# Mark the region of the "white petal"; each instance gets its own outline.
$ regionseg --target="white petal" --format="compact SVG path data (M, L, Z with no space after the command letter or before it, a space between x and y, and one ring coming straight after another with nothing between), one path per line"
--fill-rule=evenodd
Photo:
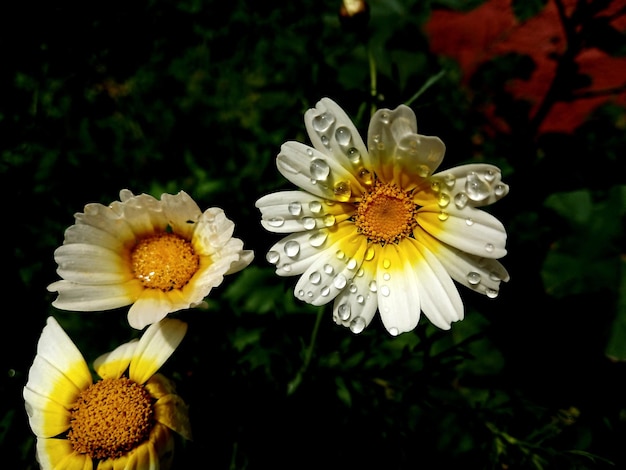
M345 289L356 274L364 258L367 247L366 238L356 232L352 224L346 224L342 232L345 236L336 236L332 238L332 244L319 255L300 277L295 288L296 297L314 305L324 305L336 297L338 293Z
M334 201L345 202L359 198L364 191L363 187L353 174L351 169L346 169L334 158L328 156L302 143L290 141L283 144L276 160L277 167L281 174L291 182L300 188L319 197Z
M128 368L137 346L137 340L134 340L119 346L115 349L98 357L93 363L95 372L103 379L116 379L121 377Z
M77 282L87 285L99 285L125 282L131 280L133 276L126 261L121 257L122 253L112 251L102 246L80 243L63 244L53 252L58 266L57 272L64 280Z
M95 203L91 203L84 206L84 212L75 214L75 218L76 224L93 226L100 229L121 240L134 241L136 236L127 222L117 213L109 207Z
M364 261L357 273L343 290L336 296L333 306L333 318L336 323L350 328L351 331L356 334L360 333L369 325L376 313L378 306L378 299L376 294L372 289L375 284L376 262L371 259Z
M193 199L184 191L180 191L177 195L163 194L161 198L165 215L174 233L181 236L186 239L191 239L193 233L195 229L195 224L201 215L201 210Z
M122 216L130 227L134 234L140 237L146 234L151 234L157 231L164 231L167 227L169 222L163 210L163 203L150 196L145 194L141 194L123 202L114 201L110 206L114 211Z
M177 319L164 319L159 322L153 324L144 332L137 345L134 356L130 363L129 378L141 384L145 383L165 363L181 342L185 335L187 330L187 324Z
M56 300L52 302L52 305L62 310L79 311L100 311L113 309L125 306L134 302L139 296L144 289L139 280L132 280L123 284L116 284L95 286L81 285L64 280L60 280L53 283L48 286L48 291L53 292L58 292L58 296Z
M439 138L417 134L417 125L414 112L408 106L400 105L395 110L383 109L378 110L371 119L368 131L368 147L373 167L380 179L384 182L397 182L403 190L413 189L422 179L432 174L442 161L445 151L445 146Z
M68 228L65 232L64 244L80 244L95 245L117 253L122 252L125 248L127 241L117 236L95 226L82 224L75 224Z
M157 289L151 289L134 302L127 314L129 325L133 328L140 330L149 325L155 324L167 316L168 313L179 310L173 306L167 293L161 291Z
M442 329L449 329L451 323L463 319L464 315L464 307L458 291L448 273L435 255L417 241L409 238L403 246L406 254L406 258L413 267L420 281L417 285L421 301L421 307L423 312L434 325Z
M503 257L506 253L505 245L507 236L506 231L502 223L492 215L484 211L468 206L461 210L450 205L443 210L436 205L422 207L417 214L417 220L422 229L441 241L460 250L477 256L497 259Z
M53 317L48 317L46 325L43 330L37 345L37 354L30 370L26 387L39 394L48 397L64 406L69 407L73 402L77 394L92 383L91 373L81 353L58 323Z
M56 436L68 430L70 426L70 413L66 407L45 396L39 394L27 387L23 388L23 396L30 426L33 432L37 437L48 438Z
M493 259L480 257L468 254L440 242L424 232L416 232L418 242L428 247L431 252L436 253L438 260L442 263L446 270L453 279L466 287L493 298L498 294L500 282L509 280L509 275L503 265L498 261Z
M403 250L399 250L398 246L391 244L383 247L378 258L376 276L376 285L378 300L378 307L383 324L389 333L395 336L399 334L413 330L418 324L420 316L420 299L418 286L422 280L415 269L415 261L408 258Z
M508 194L510 187L501 181L501 172L499 168L493 165L485 164L469 164L452 168L435 174L431 179L432 182L438 182L442 191L446 193L450 196L450 200L462 208L466 205L477 207L491 204L495 202Z
M302 274L315 260L330 245L328 229L322 229L309 232L298 232L285 237L271 247L267 254L266 259L276 267L276 273L281 276L292 276Z
M262 216L261 223L266 230L278 233L291 233L325 227L343 221L350 217L355 210L355 206L351 204L334 202L330 204L327 200L303 191L280 191L265 196L256 201L256 207L260 209Z
M192 241L195 251L200 254L211 255L226 245L232 237L235 226L233 222L227 218L223 210L219 208L210 208L203 213L197 222Z
M364 164L367 168L368 158L367 149L358 131L349 116L332 100L328 98L322 98L315 107L305 111L304 120L307 131L313 145L316 149L338 161L343 167L350 170L356 175Z
M224 273L227 275L233 274L242 270L251 264L254 258L254 252L251 250L244 250L240 252L239 259L231 263L230 268Z

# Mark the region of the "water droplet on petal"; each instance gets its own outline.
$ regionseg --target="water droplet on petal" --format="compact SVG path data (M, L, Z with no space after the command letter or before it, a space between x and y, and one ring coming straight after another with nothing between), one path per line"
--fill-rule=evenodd
M291 272L292 268L291 264L286 263L281 267L283 271L288 273Z
M324 135L323 134L320 138L322 143L325 147L329 147L330 145L330 141L328 137Z
M329 264L325 264L324 267L324 271L325 273L330 275L334 272L334 268Z
M466 278L467 278L468 283L472 285L478 285L481 281L481 277L479 273L475 272L471 272L469 273L468 273Z
M431 189L435 192L437 193L440 192L441 188L441 183L438 181L433 181L431 184Z
M449 188L451 188L455 185L456 181L456 177L453 174L449 173L444 176L444 181L445 185Z
M360 163L361 159L361 154L358 149L354 148L356 147L350 147L346 152L346 153L352 164L356 165Z
M330 214L329 214L325 216L324 215L323 221L325 226L329 227L333 225L334 225L335 221L336 220L334 215Z
M322 277L320 273L316 271L315 271L311 273L309 277L310 282L315 285L319 285Z
M493 252L495 247L494 246L492 243L487 243L485 246L485 250L490 253L492 253Z
M316 226L316 222L314 218L310 217L303 217L301 220L304 228L308 230L313 230Z
M490 193L490 188L488 184L481 180L475 172L472 172L467 175L465 187L466 192L469 198L475 201L481 201L488 197Z
M393 336L397 336L399 333L399 332L398 328L392 327L388 329L389 334Z
M377 284L375 280L373 280L369 283L369 287L370 291L375 292L378 290Z
M390 294L390 290L388 286L387 285L383 285L380 290L381 294L386 297L388 297Z
M438 198L438 205L443 208L447 206L450 202L450 197L447 193L441 192Z
M496 173L494 170L490 169L485 171L483 176L486 182L493 182L496 177Z
M444 221L448 219L449 218L449 214L447 212L443 211L441 211L438 215L438 219L442 221Z
M336 257L341 260L343 260L345 257L345 252L344 252L341 250L337 250L336 253Z
M276 264L279 262L280 258L280 254L276 251L272 250L267 253L266 258L268 262L272 264Z
M373 180L372 175L370 171L364 168L361 168L357 173L358 176L361 181L364 185L369 186L373 183Z
M348 128L344 126L341 126L336 129L335 133L335 137L340 146L346 146L350 144L352 137L350 132Z
M334 279L333 281L333 285L338 289L342 289L346 286L347 282L347 281L346 277L342 274L338 274Z
M430 167L422 164L418 166L417 171L418 176L425 178L429 176L430 172Z
M365 320L361 317L356 317L356 318L352 320L349 327L352 332L356 334L360 333L365 329L366 325L366 324Z
M331 114L325 112L325 113L319 115L314 117L312 122L315 130L319 132L325 132L335 121L335 117Z
M328 236L328 233L324 230L320 230L310 236L309 241L309 242L312 246L317 248L324 244Z
M349 200L352 194L350 185L350 181L338 181L334 186L333 190L334 194L338 201L345 202Z
M302 208L301 204L298 202L290 202L288 206L288 210L291 215L296 216L300 215Z
M323 286L320 291L321 295L325 297L329 295L330 291L330 288L327 286Z
M353 258L350 258L346 264L346 265L349 270L353 270L356 269L357 265L357 261Z
M306 151L307 155L310 157L312 157L314 154L313 150L311 148L307 148Z
M357 295L356 299L359 304L363 304L365 300L364 296L359 294L360 295Z
M309 204L309 208L311 211L311 212L316 214L320 212L322 208L322 204L318 201L311 201Z
M494 192L496 196L503 196L506 192L506 185L502 184L497 184L494 189Z
M467 204L469 199L466 193L462 192L459 193L454 196L454 202L456 207L459 209L463 209Z
M324 180L328 177L330 172L330 168L328 164L322 159L316 158L311 161L310 168L310 173L313 180Z
M343 303L345 304L340 304L337 311L339 317L342 321L346 321L350 318L351 312L350 306L351 305Z
M304 289L303 291L302 289L298 291L298 296L300 297L304 297L305 291L304 293Z
M295 257L299 254L300 250L300 245L297 241L293 240L289 240L291 241L286 242L284 246L285 255L286 254L291 258Z
M364 255L364 260L366 261L370 261L374 258L375 254L375 250L372 246L368 247Z
M358 289L356 285L357 284L351 283L349 287L349 292L354 294L355 293L356 293Z
M284 218L282 217L274 217L267 220L268 224L272 227L281 227L284 223Z
M385 281L389 281L391 278L390 274L386 272L386 273L383 274L383 278Z
M468 217L467 219L466 217L466 225L468 226L472 226L474 224L474 220L473 219Z
M498 291L494 289L490 288L487 288L485 294L486 294L488 298L496 298L498 295Z
M383 261L383 267L388 270L391 264L391 263L389 259L385 258Z

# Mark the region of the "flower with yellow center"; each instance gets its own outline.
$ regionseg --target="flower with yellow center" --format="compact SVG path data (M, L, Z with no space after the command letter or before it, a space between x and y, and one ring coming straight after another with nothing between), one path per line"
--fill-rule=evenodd
M394 110L380 109L373 115L369 127L367 148L350 119L334 101L325 98L305 113L305 124L313 147L294 141L283 144L276 160L281 175L303 190L278 192L261 197L256 204L262 215L262 225L269 231L290 234L274 245L266 255L280 276L301 275L295 287L295 297L314 305L323 305L334 299L333 316L335 321L358 334L370 323L377 309L387 330L392 336L412 330L418 323L422 311L436 327L447 329L464 315L463 304L453 280L491 298L497 297L500 281L509 281L508 273L497 259L505 255L506 232L501 222L478 207L493 203L508 193L508 186L502 182L500 169L490 164L469 164L434 173L444 157L445 147L440 138L418 134L415 113L404 104Z
M253 251L243 250L243 241L233 237L234 225L219 208L211 208L202 213L194 201L183 191L175 195L163 194L160 201L146 194L136 196L127 190L121 190L119 200L108 206L87 203L83 212L75 215L76 224L66 229L64 243L55 252L58 273L63 279L51 284L47 289L59 294L53 305L60 309L76 311L102 311L132 305L127 315L131 326L139 330L165 317L168 313L201 305L211 289L221 284L224 275L236 272L246 267L253 260Z
M94 383L88 366L79 350L53 317L49 317L38 342L37 351L23 394L31 428L37 438L36 449L38 462L43 470L54 469L108 470L118 469L135 470L169 468L173 460L174 431L187 439L191 439L187 407L175 390L173 383L157 372L181 342L188 326L180 320L166 319L150 325L139 340L133 340L98 358L94 363L95 372L102 378Z

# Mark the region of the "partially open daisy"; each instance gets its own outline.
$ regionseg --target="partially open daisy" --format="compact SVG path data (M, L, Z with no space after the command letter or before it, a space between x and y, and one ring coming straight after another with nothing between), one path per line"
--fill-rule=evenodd
M94 382L89 368L79 350L53 317L49 317L38 343L36 355L23 394L31 428L37 438L36 450L38 462L43 470L53 469L116 470L168 469L173 459L174 431L187 439L192 439L186 405L176 393L173 383L157 372L181 342L188 326L178 319L165 319L150 326L139 340L131 341L100 357L94 363L95 371L101 379Z
M247 266L253 259L253 251L243 250L243 241L233 237L234 225L219 208L211 208L202 213L194 201L183 191L175 195L163 194L160 201L146 194L136 196L127 190L121 190L120 201L115 201L108 207L97 203L87 204L83 213L75 214L76 224L66 229L64 243L54 252L61 280L53 283L47 289L59 294L53 305L60 309L76 311L97 311L113 309L132 304L127 316L131 327L140 329L165 317L168 313L200 305L213 287L220 285L224 275L236 272Z
M463 319L463 304L453 280L492 298L497 296L500 282L509 280L508 273L497 259L505 255L506 230L495 217L477 208L494 202L508 193L508 186L501 182L500 169L489 164L469 164L436 173L446 148L439 138L417 134L416 116L409 107L402 105L394 110L379 109L370 120L367 148L354 125L342 109L330 99L325 98L305 113L305 123L313 148L298 142L285 142L277 158L277 167L281 174L303 190L277 192L260 198L256 204L262 215L262 225L269 231L289 234L270 249L266 257L280 276L301 275L295 287L296 297L314 305L326 304L334 299L333 314L335 321L358 334L370 323L377 309L388 332L393 335L412 330L418 324L421 310L438 328L449 329L452 322Z

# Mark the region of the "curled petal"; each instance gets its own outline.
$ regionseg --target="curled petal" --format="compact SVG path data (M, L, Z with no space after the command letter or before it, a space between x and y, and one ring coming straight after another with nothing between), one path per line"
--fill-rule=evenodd
M48 291L53 292L58 292L58 297L51 304L60 309L74 311L98 311L114 309L128 305L134 302L141 294L144 289L142 284L137 278L122 284L98 285L83 285L64 280L56 281L48 286Z
M103 379L116 379L121 377L128 368L136 349L137 344L137 340L134 340L119 346L115 349L98 357L94 362L94 368L96 373Z
M419 184L422 179L431 175L441 163L445 152L445 146L439 138L417 134L417 126L414 112L407 106L402 105L393 110L381 109L376 112L371 120L368 132L368 146L374 170L379 178L384 182L394 182L405 190L410 190Z

